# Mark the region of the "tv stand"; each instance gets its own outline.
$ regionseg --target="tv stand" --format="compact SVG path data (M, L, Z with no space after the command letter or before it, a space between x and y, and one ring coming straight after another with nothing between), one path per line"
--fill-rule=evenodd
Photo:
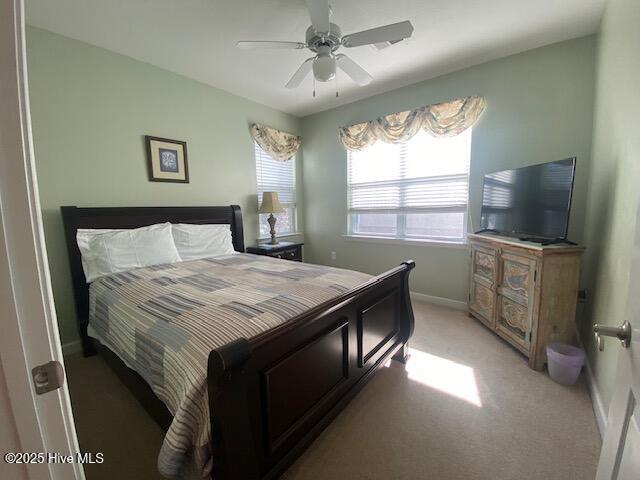
M575 343L575 314L577 303L581 258L585 248L568 244L565 240L555 241L551 244L532 243L513 237L469 234L470 252L469 315L475 318L526 356L532 369L542 370L546 361L546 346L552 342Z

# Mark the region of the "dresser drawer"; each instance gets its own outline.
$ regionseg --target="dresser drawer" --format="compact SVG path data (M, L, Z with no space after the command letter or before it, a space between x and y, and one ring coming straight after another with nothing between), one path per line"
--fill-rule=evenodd
M268 255L276 258L297 261L302 261L300 250L301 250L298 246L293 248L284 250L276 252L270 252Z
M251 246L246 249L247 253L269 256L275 258L302 262L302 249L303 243L281 242L275 245L265 244L260 244L256 246Z

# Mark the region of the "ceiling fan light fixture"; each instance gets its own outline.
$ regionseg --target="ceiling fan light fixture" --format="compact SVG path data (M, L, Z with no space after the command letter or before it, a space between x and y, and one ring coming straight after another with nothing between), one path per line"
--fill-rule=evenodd
M330 53L320 53L315 58L313 62L313 74L317 81L323 82L327 82L331 80L335 77L336 69L336 60L334 55Z
M349 48L370 45L380 50L411 37L413 33L413 25L407 20L349 34L343 36L340 27L330 21L331 9L327 0L305 0L311 21L311 25L307 28L305 36L305 43L284 41L237 41L237 47L245 49L308 49L315 55L306 59L284 86L289 89L297 88L308 74L313 71L314 79L321 82L328 82L336 77L337 67L360 86L368 85L373 79L371 75L349 57L337 51L341 48Z

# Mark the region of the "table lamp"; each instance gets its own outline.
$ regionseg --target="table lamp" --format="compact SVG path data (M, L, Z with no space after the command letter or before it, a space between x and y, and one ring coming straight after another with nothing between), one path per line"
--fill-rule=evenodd
M271 239L270 244L274 245L279 243L278 242L275 229L276 219L272 213L282 213L285 211L279 201L277 192L263 192L262 198L262 202L258 211L260 213L264 214L268 213L270 214L267 220L270 227L270 231Z

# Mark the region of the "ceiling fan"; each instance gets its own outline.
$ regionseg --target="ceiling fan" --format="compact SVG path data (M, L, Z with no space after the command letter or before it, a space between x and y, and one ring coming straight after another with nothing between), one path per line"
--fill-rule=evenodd
M316 54L304 61L285 86L290 89L298 87L312 69L314 77L319 82L328 82L336 76L336 67L343 71L360 86L368 85L373 79L371 75L345 54L335 52L341 47L349 48L366 45L373 45L380 49L399 42L411 36L414 28L409 20L342 36L340 26L330 22L330 7L327 0L305 0L310 16L312 25L306 30L306 42L260 41L239 41L236 46L243 49L303 49L307 48Z

